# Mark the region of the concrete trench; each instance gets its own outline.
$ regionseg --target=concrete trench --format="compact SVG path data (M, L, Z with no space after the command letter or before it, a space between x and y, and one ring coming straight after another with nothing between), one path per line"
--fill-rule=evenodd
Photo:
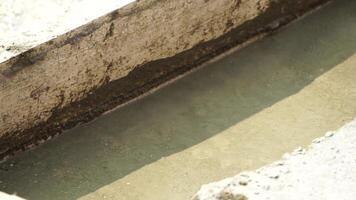
M89 123L76 127L32 150L20 153L0 164L0 190L10 194L14 193L26 199L155 199L189 199L197 192L201 185L234 175L244 170L253 170L280 158L283 153L290 151L299 146L306 146L315 138L322 136L327 131L336 129L356 117L356 61L355 52L356 48L355 1L339 0L276 32L239 50L233 51L168 85L146 96L110 112ZM10 71L6 68L19 60L17 56L15 58L0 65L4 77L1 94L5 94L7 86L17 82L7 81L13 77L24 77L28 71ZM30 134L34 132L19 131L16 129L0 136L16 145L3 147L7 151L19 144L25 144L24 140L8 139L13 134ZM12 111L4 95L0 105L2 114ZM124 101L120 100L90 116L80 120L90 119ZM41 61L28 69L40 72L44 65ZM68 113L78 114L76 110L68 110L57 119L66 119ZM33 51L41 51L51 45L49 41ZM1 127L5 130L13 130L10 123L2 123ZM147 66L167 66L163 60ZM13 126L27 131L27 124L20 120L24 127ZM52 126L46 126L55 133L61 130ZM166 80L184 72L184 70L168 76ZM271 26L268 22L268 29L257 33L269 32ZM199 54L203 59L198 62L206 61L205 54ZM78 121L71 121L68 127L74 126ZM54 41L59 44L65 36ZM99 23L108 19L104 17L99 19ZM49 99L39 96L41 102ZM64 94L55 98L67 98ZM226 50L225 42L223 48L218 53ZM110 23L104 30L110 30ZM139 95L151 87L136 94Z
M309 10L328 0L301 0L297 1L281 0L276 1L268 0L255 0L189 1L145 0L135 2L92 21L78 28L32 48L0 64L0 124L0 157L5 157L19 150L26 149L39 141L47 139L81 123L90 121L104 112L130 100L187 71L201 64L222 52L253 37L269 32L289 22Z

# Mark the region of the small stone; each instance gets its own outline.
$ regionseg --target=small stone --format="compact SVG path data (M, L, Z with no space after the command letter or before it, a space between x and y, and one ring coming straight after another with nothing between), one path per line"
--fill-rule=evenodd
M299 147L294 150L294 151L299 152L303 150L302 147Z
M248 181L246 180L240 180L239 183L239 185L246 186L248 183Z
M325 136L326 137L332 137L334 134L335 133L330 131L326 133Z
M246 200L249 199L245 196L241 194L237 194L235 195L229 192L223 191L225 192L220 193L218 197L216 198L219 200Z
M276 179L280 178L279 177L279 175L275 175L277 174L273 175L270 175L269 178Z
M239 185L246 186L250 180L249 176L246 174L240 174L237 178L238 181L237 181Z
M267 173L266 176L273 179L278 179L280 175L279 174L277 171L274 171Z
M276 166L283 166L285 163L282 161L278 161L273 164Z
M293 155L305 154L305 149L301 148L303 147L299 147L293 151L292 154Z
M312 141L312 143L319 143L323 141L325 139L322 137L318 138L317 138Z

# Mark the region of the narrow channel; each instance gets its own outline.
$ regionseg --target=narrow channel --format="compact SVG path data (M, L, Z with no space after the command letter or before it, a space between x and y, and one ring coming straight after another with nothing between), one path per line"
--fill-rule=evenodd
M341 0L337 1L273 34L200 69L145 97L102 116L96 120L68 131L56 138L33 150L22 153L0 165L0 190L9 193L14 193L26 199L35 200L79 199L84 200L110 199L131 200L177 200L190 199L201 185L234 175L244 170L252 170L278 159L285 153L299 146L304 146L327 131L336 129L354 118L356 113L356 1Z

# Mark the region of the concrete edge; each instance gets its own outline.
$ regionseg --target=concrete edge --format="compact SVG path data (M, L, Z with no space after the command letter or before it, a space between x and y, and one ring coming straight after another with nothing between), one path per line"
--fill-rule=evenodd
M356 118L334 131L328 131L322 136L313 140L306 148L299 147L290 152L283 154L281 159L252 171L244 171L232 177L227 178L201 186L199 190L192 198L192 200L239 200L282 199L331 199L338 197L341 199L352 199L356 193L350 188L354 188L356 182L351 178L345 178L355 172L356 161L352 155L355 145ZM338 194L342 187L344 189L342 194Z
M223 26L232 26L220 35L215 35L207 40L196 43L191 47L175 52L171 55L158 58L152 55L152 59L134 63L134 66L128 72L121 76L107 78L93 84L83 90L73 92L68 95L81 94L80 98L68 98L65 93L57 93L56 89L47 89L35 100L39 103L48 100L48 92L53 92L53 96L59 101L43 110L39 109L39 113L49 112L48 117L29 116L25 115L24 119L19 119L19 123L11 124L0 132L0 158L5 158L15 153L29 148L60 133L81 123L89 122L101 114L141 95L147 92L163 83L196 67L231 48L259 35L269 33L297 18L307 11L329 1L325 0L308 1L280 1L272 3L252 19L247 20L240 24L232 24L227 20ZM88 38L96 41L95 34L103 36L99 42L105 43L105 38L114 36L111 30L113 22L121 21L126 17L136 16L158 4L168 2L164 0L148 0L134 3L113 12L79 28L29 50L5 62L0 64L0 98L11 96L6 89L25 87L21 83L27 82L25 86L32 88L31 78L39 73L49 64L44 61L54 59L48 55L59 50L68 46L80 47L82 43L88 43ZM17 100L20 109L23 105L23 101L31 95L25 95ZM117 63L113 62L105 63L107 68L116 67ZM5 113L0 111L0 120L5 118ZM102 34L101 27L105 27L105 34ZM103 45L105 49L112 46ZM73 52L73 47L68 50ZM25 119L27 123L20 121ZM16 117L9 116L14 120ZM86 64L84 58L82 63ZM77 85L72 83L71 87ZM91 78L86 75L86 79ZM13 115L19 114L15 112ZM21 128L20 124L24 124Z

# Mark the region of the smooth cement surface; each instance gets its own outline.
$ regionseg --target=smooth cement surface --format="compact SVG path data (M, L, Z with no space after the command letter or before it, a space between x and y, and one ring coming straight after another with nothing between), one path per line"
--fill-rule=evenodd
M23 153L0 165L0 190L9 193L16 193L23 198L37 200L70 200L75 199L86 200L109 199L132 200L186 200L196 193L201 185L237 174L243 170L251 170L279 159L283 153L308 144L315 138L323 135L326 131L337 129L356 116L356 1L340 0L272 35L199 70L146 97L103 116L91 123L71 130L34 150Z

